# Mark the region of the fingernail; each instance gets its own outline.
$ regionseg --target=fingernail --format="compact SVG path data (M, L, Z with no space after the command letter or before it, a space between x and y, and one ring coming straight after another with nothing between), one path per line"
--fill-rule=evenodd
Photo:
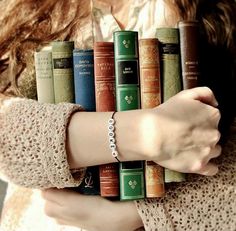
M219 167L215 166L211 168L207 171L206 170L206 175L211 176L216 175L218 172L218 168Z
M214 102L214 106L217 107L218 107L219 104L217 100L215 98Z

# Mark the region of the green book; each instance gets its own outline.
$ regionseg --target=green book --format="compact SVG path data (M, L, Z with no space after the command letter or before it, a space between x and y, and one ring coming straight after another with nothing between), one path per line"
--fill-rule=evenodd
M162 96L163 102L167 101L168 99L176 94L182 90L182 83L180 63L180 59L179 36L179 32L178 28L158 28L156 31L156 36L161 43L161 68L162 72L161 76L162 80ZM165 183L176 182L180 182L185 180L185 174L167 169L165 169Z
M72 41L56 41L52 42L52 54L53 72L55 103L68 102L74 103L74 90L73 69L73 56L74 42Z
M114 34L115 67L116 91L116 103L117 111L131 110L140 108L140 90L139 67L138 42L138 32L130 31L115 31ZM145 197L144 176L144 165L143 161L132 161L130 162L124 162L120 163L120 169L119 173L120 177L120 200L130 200L141 199Z
M39 102L44 103L55 103L54 91L53 80L52 61L52 57L51 46L47 46L37 51L34 54L35 70L36 76L37 94L37 98Z
M123 186L120 191L120 196L121 200L128 200L141 199L145 197L145 193L144 172L144 161L127 161L129 162L124 162L120 164L120 185Z

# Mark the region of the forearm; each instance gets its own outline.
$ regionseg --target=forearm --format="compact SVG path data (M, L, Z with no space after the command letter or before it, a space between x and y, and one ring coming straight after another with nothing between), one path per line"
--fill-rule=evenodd
M115 137L120 161L152 160L164 167L180 172L197 173L207 175L214 175L218 170L216 166L208 163L210 159L217 157L221 152L221 147L217 144L220 137L218 126L220 115L219 110L215 108L217 102L212 92L209 88L195 88L195 89L183 91L170 99L158 107L153 109L134 110L119 112L115 113ZM109 146L108 131L108 121L113 112L78 112L73 115L68 127L67 146L68 161L71 168L75 168L103 164L117 161L112 156Z
M72 117L68 129L67 143L68 151L68 159L70 167L73 168L116 162L116 159L112 157L110 147L109 149L108 128L108 122L113 112L77 112ZM115 113L115 138L120 161L126 161L141 160L146 158L140 150L141 146L141 135L140 122L145 112L138 110L131 110L133 111L119 112Z

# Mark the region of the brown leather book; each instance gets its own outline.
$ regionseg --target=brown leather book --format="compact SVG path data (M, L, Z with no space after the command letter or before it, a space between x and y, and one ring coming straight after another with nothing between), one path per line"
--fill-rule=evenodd
M139 47L140 69L140 78L141 100L141 108L145 109L146 108L153 108L157 106L161 103L161 88L160 67L160 63L159 42L157 38L149 38L145 39L139 39ZM163 196L165 191L164 187L164 183L163 168L154 162L150 161L145 161L145 176L146 198L159 197Z
M198 86L199 76L200 76L199 59L199 22L196 20L192 20L190 21L186 20L184 21L180 21L178 25L179 29L180 41L180 45L181 65L182 71L183 87L184 89L188 89L193 88Z
M94 42L94 65L95 87L96 111L101 112L112 111L116 111L115 90L115 80L114 57L114 44L111 42ZM101 196L106 197L119 197L119 163L113 163L111 164L99 165L100 188Z

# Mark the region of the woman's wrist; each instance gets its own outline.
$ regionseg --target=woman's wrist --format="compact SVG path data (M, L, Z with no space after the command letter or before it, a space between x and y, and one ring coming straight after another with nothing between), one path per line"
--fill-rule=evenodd
M108 163L115 162L117 161L112 155L110 147L108 132L108 122L113 112L77 112L72 117L68 126L67 143L67 149L68 161L71 168L83 167ZM114 116L115 124L115 137L119 161L131 161L147 159L148 156L145 149L148 137L145 138L143 143L143 137L148 135L148 131L145 132L144 125L142 125L146 119L148 113L143 110L131 110L133 111L116 112Z
M133 110L122 112L117 112L115 116L116 122L116 132L117 148L120 155L120 159L123 161L144 160L152 160L154 156L153 150L158 150L159 142L155 142L157 139L157 130L155 125L156 123L156 118L153 114L153 109L146 109L144 110Z

